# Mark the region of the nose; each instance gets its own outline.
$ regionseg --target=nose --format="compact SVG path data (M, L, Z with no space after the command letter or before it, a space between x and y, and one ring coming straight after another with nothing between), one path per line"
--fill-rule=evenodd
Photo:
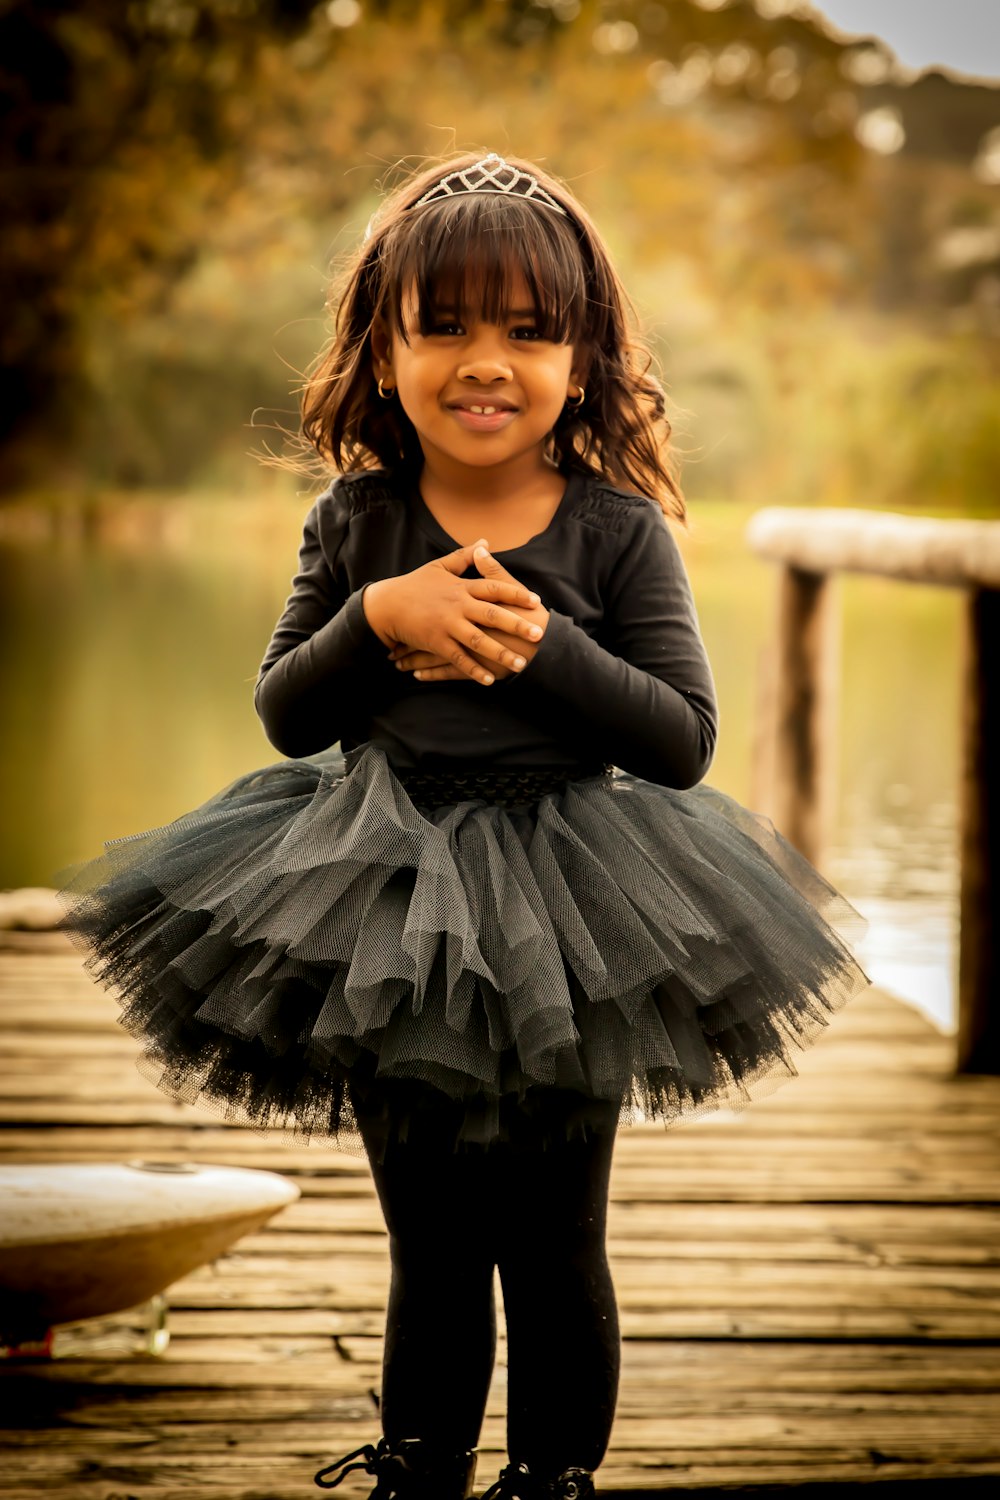
M472 340L466 345L457 373L460 379L485 385L510 381L513 377L506 342L501 329L484 323L476 332Z

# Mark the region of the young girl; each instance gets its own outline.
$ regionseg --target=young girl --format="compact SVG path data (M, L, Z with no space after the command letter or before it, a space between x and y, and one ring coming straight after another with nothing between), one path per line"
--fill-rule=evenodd
M332 1489L353 1469L373 1475L378 1500L455 1500L469 1495L495 1351L494 1268L502 1277L508 1337L508 1465L485 1493L494 1500L589 1497L610 1437L620 1361L616 1304L604 1249L608 1180L616 1127L745 1103L755 1085L795 1071L792 1058L868 980L833 927L857 913L766 821L704 783L718 732L714 689L683 564L664 517L684 518L661 392L628 319L626 299L595 228L567 190L528 162L459 157L398 188L375 218L345 286L334 341L305 390L303 433L340 475L308 510L293 589L263 658L254 699L269 740L287 759L244 776L172 825L111 843L67 884L68 926L87 947L90 972L121 991L122 1024L146 1043L140 1068L176 1099L206 1099L232 1119L365 1149L388 1226L392 1266L379 1439L319 1471L315 1482Z

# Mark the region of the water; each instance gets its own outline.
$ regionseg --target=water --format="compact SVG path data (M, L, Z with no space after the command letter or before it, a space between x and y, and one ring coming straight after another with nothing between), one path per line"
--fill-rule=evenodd
M0 886L52 885L58 870L100 852L101 842L171 821L244 772L277 759L252 710L252 688L261 656L288 591L308 496L285 495L270 500L131 505L109 510L98 537L85 541L74 535L0 538L0 594L5 646L0 663L3 732L0 744L0 805L3 815ZM871 923L860 957L875 981L921 1009L945 1030L953 1029L957 934L957 815L960 629L960 593L874 578L847 577L839 581L842 622L839 729L831 754L837 805L822 869ZM720 504L697 507L691 535L680 535L720 696L721 738L709 782L754 806L754 720L763 653L772 631L777 573L748 553L742 538L748 512Z
M955 1031L958 951L958 789L960 758L961 591L846 574L835 581L840 622L837 735L828 752L835 793L822 870L870 922L858 955L874 982L925 1013L943 1032ZM742 538L747 514L709 507L685 550L719 692L722 720L719 749L709 779L747 804L756 805L753 772L754 721L765 649L773 637L778 569L749 556Z
M839 844L830 848L826 873L868 918L869 929L858 951L863 965L876 984L909 1002L946 1032L955 1032L959 927L958 896L959 877L955 801L942 801L919 810L927 822L919 822L900 812L895 819L876 814L859 822L854 838L846 838L842 827Z

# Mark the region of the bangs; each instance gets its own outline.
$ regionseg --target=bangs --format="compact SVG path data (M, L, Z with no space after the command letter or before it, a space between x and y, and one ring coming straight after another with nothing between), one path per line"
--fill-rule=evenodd
M658 501L665 514L685 518L675 456L667 447L671 429L653 350L635 326L635 313L597 229L569 189L530 161L508 160L518 182L531 178L563 211L514 193L478 191L448 195L444 183L483 164L470 152L412 174L389 194L369 222L367 233L329 299L336 308L334 341L310 373L302 397L302 438L325 464L343 473L382 470L417 475L425 462L418 434L398 400L385 400L374 377L381 361L374 354L387 335L405 339L404 305L410 333L426 337L444 323L479 319L502 326L528 319L541 338L573 347L587 378L582 400L564 405L547 439L546 454L562 472L582 472Z
M419 223L404 216L400 233L382 247L382 268L392 326L405 339L401 302L408 289L415 288L420 332L426 336L443 313L476 313L486 322L501 324L525 307L524 286L534 311L537 329L542 337L556 343L582 342L587 325L586 279L579 245L570 219L516 195L468 193L437 201L421 208Z

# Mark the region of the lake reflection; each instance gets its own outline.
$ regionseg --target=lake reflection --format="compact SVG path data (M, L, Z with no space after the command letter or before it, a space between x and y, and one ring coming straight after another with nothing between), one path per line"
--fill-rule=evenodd
M0 753L4 832L0 861L0 885L54 884L56 870L98 853L104 841L170 822L249 769L280 758L266 740L253 710L252 689L261 657L289 589L308 496L247 503L172 503L169 514L133 507L131 524L109 524L104 540L0 540L0 597L6 626L0 676L5 725ZM957 806L960 602L959 592L853 576L840 580L843 627L836 813L823 870L871 921L861 958L873 978L952 1028L957 918ZM721 702L721 739L708 782L754 806L751 746L761 654L770 635L777 574L743 546L747 511L715 504L693 507L692 533L676 532L688 565Z

